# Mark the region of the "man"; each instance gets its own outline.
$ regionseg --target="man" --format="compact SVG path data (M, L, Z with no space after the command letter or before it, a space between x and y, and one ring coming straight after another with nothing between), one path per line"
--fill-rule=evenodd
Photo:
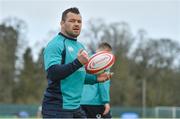
M110 82L109 80L103 83L99 83L92 85L84 85L83 94L82 92L81 106L84 111L85 111L88 118L101 118L99 117L106 118L111 118L110 109L110 103L109 105L110 99L109 91L110 87ZM98 52L103 50L104 51L112 52L112 48L108 43L104 42L100 44L99 45L97 51Z
M77 41L77 38L81 32L82 20L81 16L77 8L69 8L63 12L62 17L60 24L61 25L61 29L60 33L51 40L46 47L44 51L44 62L45 68L47 75L48 86L44 94L42 106L42 114L43 118L85 118L86 116L84 112L80 107L80 103L81 95L84 83L95 84L93 83L102 82L108 80L111 74L107 75L101 75L97 76L88 74L87 75L84 66L88 61L88 55L84 52L84 48L82 44Z

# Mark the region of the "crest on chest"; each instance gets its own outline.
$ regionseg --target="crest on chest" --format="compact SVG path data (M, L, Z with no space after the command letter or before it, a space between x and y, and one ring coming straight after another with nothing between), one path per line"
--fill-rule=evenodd
M73 47L69 46L68 47L68 50L71 54L74 50Z

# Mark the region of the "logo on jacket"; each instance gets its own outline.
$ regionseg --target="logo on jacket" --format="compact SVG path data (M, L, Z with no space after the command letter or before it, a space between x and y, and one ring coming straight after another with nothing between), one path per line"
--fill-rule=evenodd
M68 50L69 52L73 52L75 50L70 46L68 46Z

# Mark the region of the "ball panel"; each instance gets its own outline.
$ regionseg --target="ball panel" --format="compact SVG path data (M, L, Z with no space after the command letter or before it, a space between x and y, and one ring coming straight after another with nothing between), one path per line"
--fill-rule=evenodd
M111 62L112 58L112 56L109 56L109 54L104 55L106 54L99 54L101 55L97 55L96 58L90 59L92 60L88 63L90 63L89 66L91 69L97 69L95 70L102 68L100 67L104 67Z
M99 52L95 54L90 58L88 63L86 64L85 68L87 72L93 74L97 74L102 72L106 69L108 69L114 64L115 60L115 59L114 55L110 53L105 51L100 51L102 52Z

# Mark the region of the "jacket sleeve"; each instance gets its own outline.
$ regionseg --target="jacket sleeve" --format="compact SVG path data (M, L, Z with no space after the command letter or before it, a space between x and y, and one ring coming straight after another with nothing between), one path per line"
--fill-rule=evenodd
M87 84L91 84L92 85L98 83L97 79L97 75L90 74L86 73L85 82L83 83Z
M99 83L99 87L98 87L100 95L100 97L101 101L105 104L110 102L110 80L107 81L102 83Z
M84 66L78 61L80 60L76 59L74 61L68 64L57 64L53 65L47 69L47 78L51 80L61 80L65 78L73 73L81 67Z
M54 42L50 42L47 46L44 51L44 59L45 69L47 74L47 78L54 81L55 80L61 80L65 78L70 75L81 67L82 67L82 65L77 58L73 58L75 59L71 62L67 64L61 64L62 59L62 55L61 54L64 48L62 40L60 43Z

